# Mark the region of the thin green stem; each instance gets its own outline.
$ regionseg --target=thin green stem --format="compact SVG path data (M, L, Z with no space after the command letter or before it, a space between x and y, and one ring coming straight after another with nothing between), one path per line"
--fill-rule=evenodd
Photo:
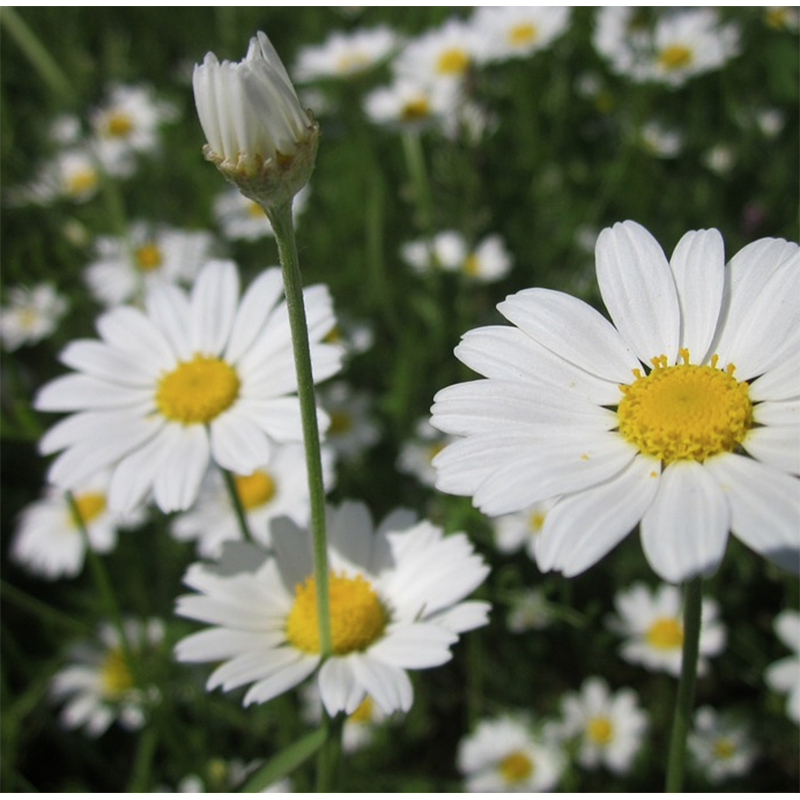
M413 186L416 206L416 215L419 226L429 239L433 236L434 210L432 193L419 131L408 130L403 132L402 139L404 154Z
M325 521L325 498L315 395L307 324L303 298L302 281L292 219L291 203L265 209L273 228L278 247L291 332L296 370L309 486L314 565L321 658L326 659L332 652L328 590L328 566Z
M222 474L237 521L243 540L248 542L252 542L253 538L251 533L244 508L241 499L237 490L234 476L229 470L221 469Z
M669 793L681 793L685 764L687 737L690 729L694 703L702 609L702 578L697 577L685 584L682 665L675 708L669 751L665 791Z
M327 737L319 752L317 779L317 793L333 792L338 783L338 771L340 762L343 724L346 718L344 714L340 714L332 718L323 714L323 727L327 732Z

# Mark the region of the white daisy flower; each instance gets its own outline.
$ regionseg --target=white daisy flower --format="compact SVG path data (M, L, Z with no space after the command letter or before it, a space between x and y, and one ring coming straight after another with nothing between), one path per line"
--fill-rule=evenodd
M515 553L523 548L532 560L536 561L536 549L546 516L555 503L554 499L538 502L519 512L498 517L492 521L497 549L503 553Z
M477 8L471 20L472 28L481 33L478 46L477 56L479 64L529 56L548 47L552 41L565 31L570 21L571 9L566 6L553 7L533 6L483 6Z
M764 20L768 27L778 30L796 32L800 29L800 10L796 7L774 7L770 6L763 9Z
M629 663L638 664L651 671L664 671L675 676L680 676L684 633L683 620L683 600L681 590L674 586L663 584L652 590L642 583L638 583L617 593L614 602L617 614L607 620L609 628L625 639L620 649L620 656ZM703 598L702 603L698 667L698 674L704 674L708 665L708 657L718 656L724 649L726 637L725 625L720 621L718 604L713 599Z
M417 240L404 244L401 248L401 257L417 272L422 274L439 269L447 271L456 271L462 268L465 263L469 253L466 241L462 234L453 230L447 230L437 233L430 241L424 240Z
M401 76L396 78L389 86L376 88L364 98L364 110L368 118L375 124L397 129L420 130L441 124L454 115L461 102L460 93L457 86L449 82L426 83L418 79Z
M245 475L237 474L232 476L253 539L266 547L271 543L270 529L272 521L285 515L301 526L308 524L310 511L305 453L303 444L275 445L270 462ZM192 508L174 519L171 529L175 538L182 541L196 541L198 555L204 558L220 558L223 542L240 540L242 535L225 482L219 470L211 469L197 502ZM330 490L333 480L333 455L330 447L323 446L321 455L325 488Z
M481 721L475 730L460 743L457 757L458 769L465 778L467 792L547 792L555 789L564 767L564 760L558 745L548 731L535 732L530 722L524 718L504 716L497 719Z
M460 270L468 279L483 283L500 280L506 276L511 269L512 261L503 241L499 235L493 234L484 238L473 248L467 254L460 266Z
M9 190L8 202L13 205L23 205L32 204L49 205L61 199L79 203L86 202L96 195L100 187L101 173L96 159L86 147L74 146L60 152L41 166L29 184Z
M568 739L576 738L578 742L578 762L583 768L592 769L603 766L616 774L622 775L628 772L643 742L648 723L647 716L639 705L636 693L631 689L622 689L613 694L603 679L595 677L586 680L578 692L566 695L562 700L563 734Z
M144 689L136 686L124 655L118 631L109 624L105 623L99 628L97 640L83 642L75 647L72 656L75 662L61 670L53 676L50 687L51 698L56 702L65 702L61 715L62 724L67 728L83 728L86 734L93 737L101 736L116 720L127 730L137 730L144 725L146 718L146 707L159 699L155 687ZM123 621L126 638L137 658L144 660L158 649L164 635L164 628L160 620L151 619L143 623L133 618Z
M263 209L258 203L242 194L236 187L225 190L214 198L213 205L213 213L225 239L253 242L266 237L274 237L274 231ZM293 216L296 224L307 205L310 189L308 183L293 198Z
M717 784L729 778L742 776L749 772L758 754L748 726L739 721L730 712L718 712L707 705L695 711L693 727L688 736L687 747L698 770L703 773L709 782Z
M70 490L96 471L109 466L113 471L109 492L109 507L122 511L135 507L152 488L156 504L165 512L187 509L195 500L210 461L239 474L249 474L270 461L273 444L303 440L286 304L281 302L282 284L280 269L267 269L252 284L239 301L239 276L234 262L212 261L201 271L190 295L174 286L159 286L148 295L145 312L125 305L104 313L96 323L101 340L79 340L68 345L60 359L78 372L54 380L41 389L34 402L37 410L75 413L55 425L39 442L42 454L64 451L50 467L50 482ZM335 323L326 287L314 286L304 291L315 380L323 380L339 370L341 348L319 343Z
M424 485L434 487L436 479L436 472L433 466L433 459L454 439L443 435L432 426L427 419L420 419L416 425L414 437L402 445L395 467L400 471L412 475Z
M781 693L787 693L787 703L786 710L787 716L795 722L800 724L800 613L794 610L785 610L776 617L774 624L775 630L779 638L789 649L793 651L792 655L780 659L769 666L765 673L765 680L772 690Z
M243 572L224 575L197 563L188 570L185 582L199 593L178 598L177 614L216 625L182 640L175 648L179 662L223 662L210 676L206 688L230 690L251 683L243 703L265 702L300 683L319 667L318 683L323 703L329 714L353 713L368 694L385 713L410 709L414 691L405 670L431 668L449 661L459 633L484 625L490 606L481 602L459 602L482 582L489 570L474 552L464 533L444 537L441 530L426 521L415 523L409 512L394 512L375 531L365 505L349 502L328 511L329 587L333 655L320 667L319 641L310 535L286 520L273 526L273 556Z
M548 600L544 591L538 588L519 592L513 597L507 619L507 628L513 633L521 633L531 630L542 630L548 628L555 616L551 605Z
M487 379L451 386L436 394L431 421L440 431L462 438L436 456L437 488L448 493L472 496L474 504L490 517L515 512L545 499L560 498L546 518L537 552L538 567L575 576L594 564L639 524L646 560L660 577L674 583L715 569L723 558L729 530L755 551L795 571L800 567L800 524L797 397L800 333L800 247L780 239L762 239L744 248L726 266L721 235L715 230L689 232L679 241L670 263L653 237L637 223L623 222L601 232L595 249L599 288L614 325L588 304L560 292L535 287L509 297L497 308L515 327L491 326L466 333L455 354Z
M665 127L659 122L652 120L643 125L640 132L640 138L645 150L649 153L660 158L673 158L679 155L683 146L683 137L681 133L673 129Z
M328 414L331 423L327 432L326 441L339 457L346 460L355 458L363 453L379 441L382 431L372 415L372 398L369 392L355 389L344 381L335 381L323 387L319 394L320 405Z
M298 81L310 81L329 78L351 78L365 73L387 59L399 44L398 35L386 25L381 25L371 29L360 29L350 32L333 32L322 44L303 47L298 54L294 74Z
M211 258L214 241L212 235L205 231L184 231L160 225L154 226L141 221L133 224L124 238L105 236L99 237L96 244L98 258L87 266L84 278L93 296L105 306L115 306L127 302L140 301L154 286L166 284L189 284L194 281L202 266Z
M8 304L0 310L0 339L6 351L13 351L24 345L35 344L50 336L57 328L67 309L67 302L50 283L41 283L30 288L20 286L10 288L8 292Z
M110 552L116 546L118 529L134 527L142 523L145 515L143 507L125 515L112 513L107 507L106 497L109 475L101 474L89 480L72 493L80 520L76 516L63 491L50 487L46 489L42 498L30 504L21 512L10 550L11 558L33 573L49 579L75 576L82 570L87 545L79 525L84 524L91 548L100 554Z

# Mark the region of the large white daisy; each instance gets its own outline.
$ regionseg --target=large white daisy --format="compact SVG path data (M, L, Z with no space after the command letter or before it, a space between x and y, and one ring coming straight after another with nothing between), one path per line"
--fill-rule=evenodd
M746 246L726 266L718 230L690 231L680 240L670 261L645 228L629 220L602 231L595 248L600 292L614 324L586 303L560 292L536 287L509 297L497 308L515 327L489 326L466 333L455 354L487 379L451 386L436 394L431 423L444 432L462 437L434 459L439 490L472 497L476 506L490 516L514 512L540 501L561 496L545 519L536 556L540 568L575 575L595 564L639 523L644 553L655 572L673 583L715 568L723 557L729 530L755 551L797 571L800 561L800 512L798 390L800 382L800 247L780 239L763 239Z
M223 559L220 570L197 563L188 570L185 582L199 593L178 598L177 613L215 626L179 641L176 649L177 659L188 662L223 662L210 676L206 688L230 690L252 682L243 703L264 702L295 686L319 668L318 682L322 701L329 713L353 713L368 694L385 713L410 709L414 691L405 670L436 667L451 659L450 647L459 639L457 634L485 624L489 605L482 602L459 602L482 582L489 571L463 534L445 535L428 521L414 522L408 511L391 513L375 532L367 507L353 501L328 511L330 617L333 654L321 665L310 535L287 520L272 526L273 556L233 574Z
M76 412L55 425L41 440L40 449L46 454L64 450L51 466L49 477L53 484L70 490L103 467L113 468L108 497L110 508L124 511L133 507L152 489L156 503L165 512L184 510L194 502L210 461L239 474L249 474L269 461L273 442L301 441L302 433L286 303L281 302L282 282L280 269L265 270L251 285L239 302L239 274L233 262L217 261L204 266L190 294L172 286L159 286L148 295L145 312L131 307L118 307L98 318L97 326L101 339L72 341L60 359L78 372L55 379L40 391L34 404L38 410ZM314 286L304 292L316 381L336 373L341 361L341 347L320 343L335 323L326 287Z

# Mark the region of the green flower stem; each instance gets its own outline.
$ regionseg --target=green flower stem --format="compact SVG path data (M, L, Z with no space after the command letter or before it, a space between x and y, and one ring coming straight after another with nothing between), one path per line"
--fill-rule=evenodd
M702 601L702 579L698 577L685 584L684 605L684 634L682 656L682 665L675 708L668 758L666 786L665 791L669 793L681 793L685 762L687 738L690 729L694 703L701 623Z
M332 718L323 713L323 726L327 733L327 737L320 750L318 760L317 785L317 793L323 793L332 792L334 787L338 784L338 771L341 753L342 731L346 716L341 713Z
M429 239L433 236L434 208L430 182L425 161L420 135L418 131L408 130L403 132L402 139L404 154L413 186L416 206L416 215L419 226Z
M246 515L241 499L237 491L234 476L229 470L221 469L222 474L239 527L243 540L249 542L253 541Z
M325 659L332 654L328 590L327 543L325 525L325 494L321 461L320 444L308 332L302 290L302 282L292 219L291 201L287 204L264 209L273 227L278 248L288 312L297 378L310 497L311 522L321 659Z

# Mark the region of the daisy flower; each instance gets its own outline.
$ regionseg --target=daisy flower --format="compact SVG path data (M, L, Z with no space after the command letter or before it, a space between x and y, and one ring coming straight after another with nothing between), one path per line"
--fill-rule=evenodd
M97 639L80 643L74 649L72 655L74 663L59 671L52 679L50 686L51 697L56 703L65 702L60 719L66 728L84 728L87 735L94 737L100 736L116 721L129 730L136 730L144 726L146 707L159 699L154 687L146 690L136 687L125 659L118 630L105 622L99 627ZM157 650L165 635L161 620L153 619L143 622L128 618L124 623L126 638L137 657L143 662Z
M109 491L109 507L123 512L136 506L152 488L156 502L163 512L186 510L195 500L210 462L239 474L249 474L270 461L274 444L303 440L287 311L280 299L282 290L281 270L273 268L262 272L239 301L239 276L234 262L212 261L203 268L189 294L173 286L159 286L149 293L144 311L122 305L103 314L96 324L102 341L81 340L69 344L60 359L78 372L55 379L40 390L34 402L39 411L76 412L55 425L39 442L44 455L64 450L49 468L50 482L70 490L96 471L107 467L113 470ZM319 343L335 323L326 287L317 285L304 291L316 381L336 373L341 361L341 348Z
M774 623L775 631L782 642L793 651L792 655L780 659L769 666L765 673L765 680L772 690L781 693L787 693L787 703L786 710L787 716L795 722L800 724L800 613L794 610L785 610L777 616Z
M79 525L85 526L90 546L98 553L108 553L116 546L118 529L134 527L144 522L144 509L139 509L124 515L113 513L107 508L106 497L108 485L108 474L101 474L87 481L72 493L80 520L76 516L63 491L50 487L46 489L42 498L30 504L21 512L10 550L11 558L36 575L50 579L75 576L82 570L87 543Z
M447 271L455 271L461 268L465 262L469 253L465 239L459 232L452 230L447 230L437 233L430 241L424 240L417 240L407 243L401 247L401 256L417 273L425 273L439 269Z
M126 237L99 236L96 245L98 258L85 269L84 278L93 296L106 307L139 300L153 287L162 284L190 284L196 277L201 267L211 258L214 241L210 233L203 231L185 231L163 226L153 226L142 221L132 224Z
M263 209L258 203L242 194L236 187L225 190L214 198L213 205L213 214L225 239L253 242L266 237L274 237L274 231ZM309 194L309 183L294 196L292 210L296 222L307 206Z
M592 307L564 293L541 288L527 289L507 298L497 308L515 327L490 326L466 333L455 352L458 358L487 379L450 386L435 395L431 424L458 439L434 459L439 490L473 497L474 504L490 517L515 512L547 499L560 497L546 518L537 552L538 567L574 576L592 566L639 524L643 551L653 570L666 581L678 582L717 568L725 552L729 530L755 551L797 572L800 562L800 524L797 398L800 337L800 247L780 239L762 239L743 248L726 266L721 235L715 230L687 232L678 243L670 262L646 229L629 220L602 231L596 245L597 279L613 324Z
M483 283L500 280L506 276L511 268L512 264L511 258L500 235L493 234L486 237L479 242L468 253L460 266L460 270L468 279Z
M478 62L483 63L502 61L513 58L527 57L549 46L552 41L563 33L569 24L571 9L565 6L554 7L532 6L483 6L477 8L471 20L472 28L481 33L478 49Z
M399 76L388 86L376 88L364 98L364 110L368 118L375 124L402 130L422 130L442 123L453 116L461 102L460 93L455 85L449 82L427 83L411 77Z
M396 466L399 471L412 475L425 486L434 487L436 479L436 473L433 466L433 461L452 439L443 435L432 426L427 419L420 419L416 425L414 437L405 443L401 448L397 461Z
M641 582L617 593L614 602L617 614L607 619L608 627L625 640L620 649L620 656L629 663L638 664L651 671L664 671L675 676L680 676L684 633L683 620L683 600L680 588L663 584L652 590ZM704 598L702 602L698 668L698 674L704 674L708 665L707 658L719 655L724 649L726 636L725 627L719 619L719 607L715 600Z
M287 516L299 525L307 524L310 512L305 454L302 443L276 445L270 462L245 475L233 474L234 484L246 516L249 530L254 540L268 548L271 542L270 531L272 521L282 516ZM241 540L242 534L225 482L218 469L209 472L197 502L190 510L176 517L171 529L175 538L182 541L196 541L198 555L204 558L219 558L223 542ZM322 447L323 476L326 490L330 489L333 481L333 454L329 447Z
M371 29L361 29L346 33L334 32L320 45L306 46L299 51L294 71L297 81L310 81L329 78L350 78L361 75L370 70L386 59L399 44L398 36L390 27L382 25Z
M716 784L733 777L739 777L749 772L758 754L748 726L739 721L730 712L718 712L713 708L707 706L697 709L694 716L694 723L687 742L688 749L698 770L704 774L709 782Z
M527 719L505 716L496 719L481 721L475 730L460 743L457 757L458 769L465 777L467 792L547 792L553 790L559 780L564 767L564 760L557 744L547 730L537 733Z
M536 551L539 540L546 516L555 503L555 500L547 500L534 504L530 507L519 512L501 516L492 521L497 549L503 553L513 553L524 549L532 560L536 561Z
M426 521L414 523L409 512L394 512L375 531L365 505L348 501L327 514L330 579L330 608L333 654L321 666L310 534L284 519L273 526L273 556L242 572L224 575L198 563L189 568L184 582L198 593L178 598L177 613L215 626L181 640L175 649L179 662L221 662L208 679L207 690L221 686L226 691L251 683L243 703L265 702L300 683L319 668L317 680L322 701L329 714L353 713L368 694L385 713L411 708L414 691L405 670L431 668L447 662L460 633L486 624L488 603L460 601L481 583L489 571L462 533L444 537L442 531Z
M508 629L513 633L521 633L531 630L543 630L550 626L555 617L553 610L543 590L538 589L524 590L514 595L506 621Z
M355 389L344 381L336 381L327 385L320 391L319 398L320 405L328 414L331 423L327 432L326 441L339 457L346 460L356 458L377 443L380 439L381 431L372 414L372 397L368 392Z
M8 290L8 304L0 310L0 339L6 351L13 351L24 345L35 344L48 337L56 330L67 309L67 302L50 283L42 283L30 288L19 286Z
M62 151L41 165L36 175L29 184L13 189L9 192L9 201L14 205L36 204L49 205L61 199L79 203L86 202L96 195L100 186L101 175L96 159L87 148L76 146Z
M583 768L594 769L602 765L615 774L623 775L629 772L633 761L643 742L647 724L647 715L641 710L635 691L624 688L613 694L603 679L594 677L584 682L579 692L565 696L562 703L563 735L578 742L578 762Z

